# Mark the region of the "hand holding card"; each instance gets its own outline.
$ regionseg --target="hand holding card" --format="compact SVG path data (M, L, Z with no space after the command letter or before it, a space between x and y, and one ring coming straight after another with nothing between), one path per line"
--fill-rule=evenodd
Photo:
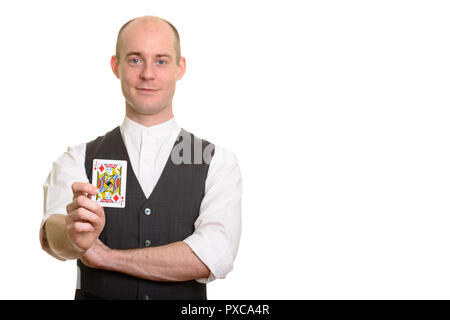
M73 201L66 206L66 232L74 248L80 251L84 251L90 248L103 230L105 223L105 216L103 208L88 196L96 194L96 187L86 182L76 182L72 184Z
M104 207L110 207L123 208L125 207L126 187L127 161L117 160L93 159L93 163L92 184L100 190L96 195L92 196L92 199Z

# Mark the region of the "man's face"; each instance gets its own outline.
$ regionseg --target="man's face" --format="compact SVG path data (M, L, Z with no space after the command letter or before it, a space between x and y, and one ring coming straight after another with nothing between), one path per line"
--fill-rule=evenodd
M176 53L174 43L175 37L170 27L165 23L161 21L134 21L123 30L120 52L120 61L116 62L115 55L111 60L111 65L115 74L121 81L122 92L126 100L127 106L133 108L133 112L149 115L158 113L164 109L172 106L172 100L175 92L176 82L184 75L185 67L185 59L181 58L180 62L177 66L176 59Z

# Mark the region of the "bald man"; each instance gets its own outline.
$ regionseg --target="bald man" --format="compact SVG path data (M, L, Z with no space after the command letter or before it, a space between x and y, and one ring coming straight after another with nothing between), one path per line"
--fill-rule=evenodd
M166 20L151 15L129 20L120 30L117 38L116 51L110 62L113 73L120 81L125 103L126 116L122 124L94 140L71 147L55 161L44 186L44 216L41 223L40 240L43 249L58 260L77 259L77 282L75 299L207 299L206 284L216 279L224 278L232 269L238 248L241 229L241 177L238 162L233 152L195 136L177 125L173 113L172 102L177 81L184 76L187 61L181 55L179 34L175 27ZM98 202L99 184L92 185L93 165L97 158L127 163L124 207L110 207Z

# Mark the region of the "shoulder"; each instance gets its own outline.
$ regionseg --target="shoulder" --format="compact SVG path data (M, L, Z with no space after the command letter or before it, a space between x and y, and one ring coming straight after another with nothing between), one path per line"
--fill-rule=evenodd
M119 127L116 128L108 132L104 135L96 138L88 142L82 143L75 145L68 146L66 151L57 158L53 163L53 171L61 171L65 172L80 168L84 169L88 151L92 151L92 149L96 149L105 142L111 139L112 136L118 131Z
M55 160L54 163L59 164L59 163L70 164L82 163L84 167L84 163L87 149L88 150L91 148L95 148L103 142L110 140L118 133L120 134L119 127L117 127L102 136L98 136L98 137L88 142L81 143L76 145L72 145L67 147L67 151L63 153L60 157Z
M186 138L191 139L191 143L194 143L194 148L196 142L203 147L204 151L210 151L210 161L206 161L209 159L203 159L213 168L218 168L224 166L238 166L238 160L236 154L232 150L203 138L198 136L183 128L182 127L178 138L184 139ZM204 157L206 156L204 152Z
M234 152L229 149L215 143L209 140L194 134L191 132L183 128L181 128L177 141L183 140L187 138L192 143L197 143L201 142L203 148L210 147L208 148L214 149L214 155L213 159L216 158L215 162L222 163L237 163L237 158Z
M237 166L238 164L238 160L236 155L235 152L231 151L231 150L220 145L215 144L215 151L213 159L212 157L211 165L226 165Z
M115 128L101 136L99 136L96 138L92 140L87 143L86 144L88 150L97 148L101 146L102 145L107 145L112 143L114 144L118 142L117 140L122 138L121 137L121 131L119 126L115 127Z
M66 151L55 160L53 164L57 166L75 165L79 163L84 163L84 160L86 148L86 143L81 143L81 144L70 146L68 146L67 151Z
M241 177L241 173L238 159L235 153L229 149L217 144L215 146L215 151L214 155L211 160L208 173L207 184L207 190L212 184L216 184L219 182L227 184L227 185L232 183L236 189L240 189Z
M236 154L229 149L219 145L215 145L216 152L212 158L209 168L208 174L205 183L205 196L202 202L202 211L206 210L209 208L221 208L216 211L219 212L229 212L229 207L239 203L242 195L242 176L238 160ZM236 217L239 215L230 215Z

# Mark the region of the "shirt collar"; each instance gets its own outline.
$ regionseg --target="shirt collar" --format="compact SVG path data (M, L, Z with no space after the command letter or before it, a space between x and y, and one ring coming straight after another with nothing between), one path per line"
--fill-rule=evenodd
M132 120L125 116L124 120L121 126L121 131L127 134L136 135L143 138L150 137L148 138L154 137L159 138L167 136L172 134L176 132L178 133L180 129L174 117L162 123L153 126L147 127L136 122Z

